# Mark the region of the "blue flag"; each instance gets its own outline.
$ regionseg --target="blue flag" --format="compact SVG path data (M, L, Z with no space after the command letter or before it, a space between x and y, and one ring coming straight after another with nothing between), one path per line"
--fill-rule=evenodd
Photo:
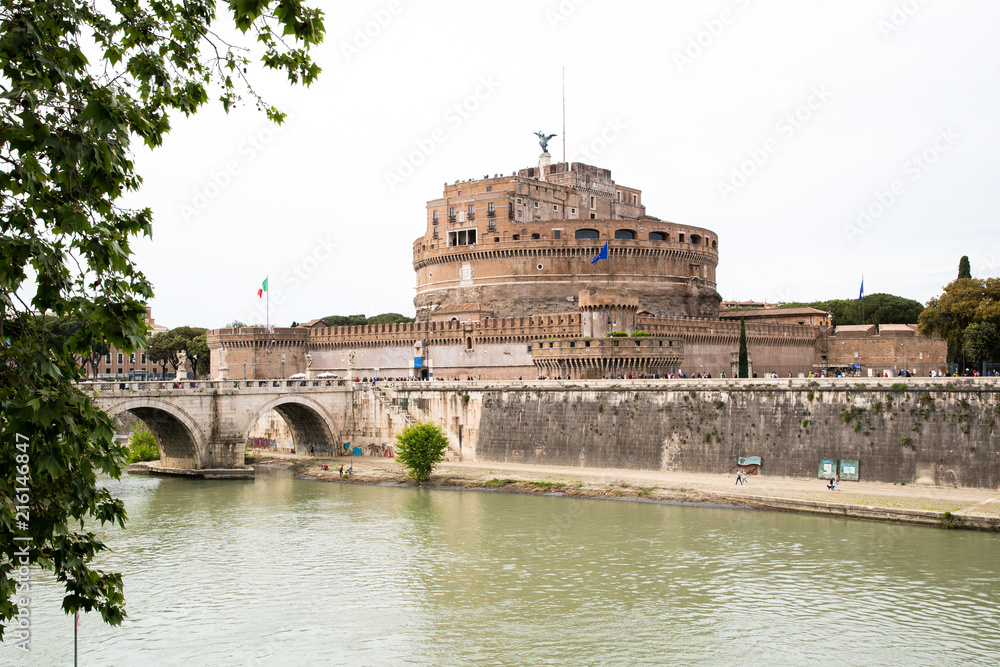
M863 278L862 279L861 286L859 296L859 301L863 300L864 290Z
M591 262L592 264L602 259L608 259L608 249L609 251L608 240L606 242L596 257L593 258Z

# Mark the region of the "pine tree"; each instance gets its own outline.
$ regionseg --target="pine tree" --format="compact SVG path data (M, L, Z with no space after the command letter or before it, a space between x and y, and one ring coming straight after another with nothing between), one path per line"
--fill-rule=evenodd
M960 279L967 278L971 278L971 269L969 260L968 256L963 256L960 261L959 267L958 278Z

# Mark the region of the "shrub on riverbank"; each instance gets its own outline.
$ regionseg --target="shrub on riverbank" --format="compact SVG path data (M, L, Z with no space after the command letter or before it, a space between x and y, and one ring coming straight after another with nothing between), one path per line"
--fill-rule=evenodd
M422 482L428 478L437 464L444 459L448 444L447 438L439 425L431 422L421 422L412 425L403 430L397 437L396 460L405 469L408 476L418 483Z
M131 433L128 446L128 463L157 460L160 458L158 447L154 436L146 427L139 427Z

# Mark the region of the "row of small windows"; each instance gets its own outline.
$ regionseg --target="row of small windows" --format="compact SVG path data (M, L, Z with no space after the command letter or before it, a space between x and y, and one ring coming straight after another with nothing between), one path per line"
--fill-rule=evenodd
M580 229L575 232L575 239L580 240L593 240L601 238L598 230L592 229ZM615 240L634 240L637 238L635 230L623 229L617 229L614 234ZM649 232L648 239L652 241L670 241L670 236L665 232ZM704 241L707 246L709 242L701 236L693 233L689 238L688 242L692 244L701 245ZM686 241L684 233L678 233L678 242L682 243ZM717 248L717 242L712 239L710 247Z
M105 363L110 365L112 362L112 356L109 352L105 356ZM117 355L117 363L120 364L124 363L123 358L123 353L118 352ZM131 353L129 356L129 364L135 364L135 354ZM141 362L139 363L146 364L146 354L142 352L141 357Z

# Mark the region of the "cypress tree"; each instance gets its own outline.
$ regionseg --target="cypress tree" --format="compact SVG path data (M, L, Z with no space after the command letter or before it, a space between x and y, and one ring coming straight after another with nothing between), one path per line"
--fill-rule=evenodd
M970 262L968 256L963 256L960 261L959 268L958 277L959 279L966 278L971 278L971 271Z
M741 324L739 342L738 373L739 378L749 378L749 362L744 318L741 317Z

